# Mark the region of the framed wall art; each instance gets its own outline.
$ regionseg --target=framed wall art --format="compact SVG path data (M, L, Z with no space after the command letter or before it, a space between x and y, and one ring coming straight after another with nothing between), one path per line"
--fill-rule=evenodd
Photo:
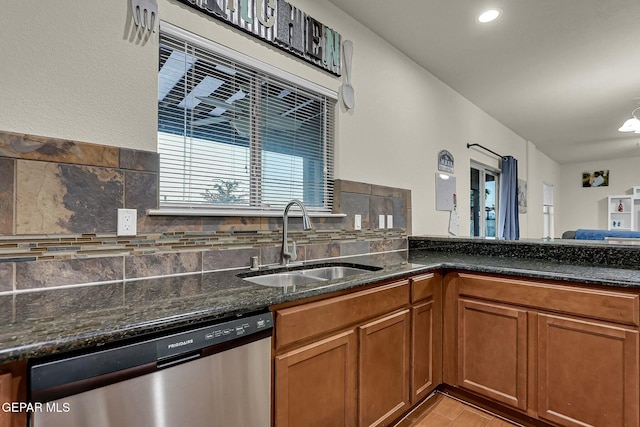
M582 187L590 188L591 187L602 187L609 186L609 180L610 176L609 174L609 170L594 170L596 171L582 172Z

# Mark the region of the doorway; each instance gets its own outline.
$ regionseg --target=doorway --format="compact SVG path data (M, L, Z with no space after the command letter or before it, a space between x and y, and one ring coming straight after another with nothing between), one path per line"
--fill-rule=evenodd
M553 225L554 221L554 206L553 197L554 189L553 185L545 182L543 182L543 239L548 240L554 237L554 229Z
M498 207L499 173L498 171L479 164L471 163L470 174L470 228L472 237L496 238L496 227L498 219Z

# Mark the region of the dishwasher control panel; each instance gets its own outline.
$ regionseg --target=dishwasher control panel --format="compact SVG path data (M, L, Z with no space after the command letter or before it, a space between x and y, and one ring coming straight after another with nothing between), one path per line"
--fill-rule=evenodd
M179 355L185 353L218 344L224 343L244 336L253 334L273 327L273 318L271 312L240 318L186 332L173 335L159 339L156 343L157 356L158 360Z

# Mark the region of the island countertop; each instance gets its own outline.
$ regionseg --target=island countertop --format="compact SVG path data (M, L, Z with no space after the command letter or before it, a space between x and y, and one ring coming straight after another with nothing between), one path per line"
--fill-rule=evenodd
M595 265L543 257L507 256L465 253L448 246L448 250L412 248L409 252L400 252L334 259L311 263L315 265L336 262L377 266L383 269L323 283L298 286L288 289L265 287L242 280L238 275L249 271L244 269L133 280L108 284L102 293L90 286L79 289L62 289L53 294L56 299L54 309L37 294L20 296L29 304L48 306L47 310L22 321L0 326L0 363L56 355L77 350L85 350L118 342L125 342L223 319L266 310L272 306L326 294L442 269L499 274L598 285L640 289L640 271L629 267ZM74 307L74 303L87 294L105 295L105 291L116 297L98 299L88 307ZM120 301L114 305L107 301Z

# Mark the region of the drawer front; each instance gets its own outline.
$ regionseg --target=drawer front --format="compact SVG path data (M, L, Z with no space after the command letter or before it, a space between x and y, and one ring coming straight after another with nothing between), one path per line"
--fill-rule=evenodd
M353 325L373 317L407 306L410 300L409 280L403 280L367 290L276 311L275 332L275 345L277 350L293 343L334 331Z
M441 283L441 275L437 273L428 273L428 274L417 276L411 279L411 302L413 303L429 299L433 299L436 293L437 287L439 287Z
M610 291L570 286L565 284L542 283L517 279L494 277L463 273L458 273L459 292L460 296L468 296L486 299L523 306L534 307L544 310L577 315L583 317L597 319L636 326L640 325L639 319L640 315L639 297L637 293Z

